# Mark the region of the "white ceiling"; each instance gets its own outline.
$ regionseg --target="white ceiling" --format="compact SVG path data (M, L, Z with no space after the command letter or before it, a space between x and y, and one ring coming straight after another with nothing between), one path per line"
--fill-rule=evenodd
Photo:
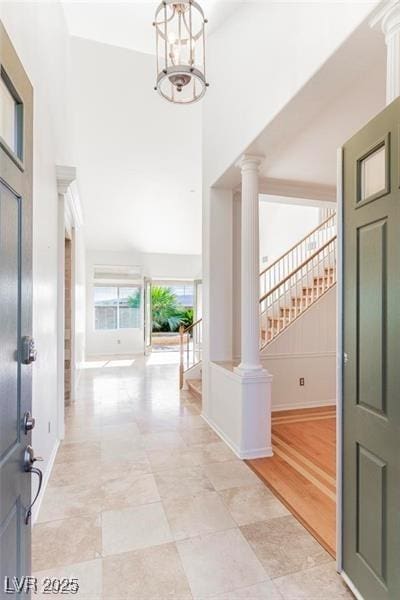
M116 2L89 0L63 0L63 5L69 31L72 35L133 50L150 54L154 54L155 38L152 24L154 17L155 10L159 3L158 1L149 0L140 2L133 0L125 2ZM242 3L237 1L227 2L223 0L199 0L208 21L207 34L211 35L230 15Z
M269 182L274 186L279 181L282 194L286 185L290 193L293 187L305 187L309 184L335 188L337 179L337 150L353 135L385 106L386 60L386 49L384 37L380 31L371 29L368 23L364 22L357 29L274 118L245 151L249 153L266 156L261 168L261 174L264 179L262 190L268 190ZM240 172L234 162L218 182L222 186L235 187L240 181Z
M153 13L157 2L89 2L65 2L65 10L73 41L74 109L77 121L76 140L78 150L77 163L89 247L104 250L130 250L174 254L201 254L201 182L202 178L201 139L201 104L184 107L167 104L154 92ZM262 175L268 180L311 182L327 186L336 184L336 149L384 106L385 68L385 46L382 34L364 24L340 48L251 144L247 151L266 155ZM241 3L202 1L214 31ZM233 166L220 179L220 185L233 186L240 182L239 170Z
M155 66L154 56L155 38L152 24L158 1L128 2L64 0L63 4L68 28L73 39L74 109L77 125L76 129L77 161L80 187L85 216L87 246L94 249L123 251L134 250L151 253L201 254L201 104L185 107L170 105L161 99L154 90ZM200 0L208 20L207 35L211 35L237 7L240 3L217 0Z

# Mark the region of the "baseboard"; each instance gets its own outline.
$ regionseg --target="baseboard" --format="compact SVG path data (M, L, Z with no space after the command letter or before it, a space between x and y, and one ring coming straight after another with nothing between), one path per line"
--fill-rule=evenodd
M336 358L336 351L312 352L288 353L279 353L273 354L272 351L269 355L266 349L260 353L261 361L280 360L305 359L328 358Z
M264 458L273 456L272 447L267 447L252 449L245 452L241 451L238 447L220 428L214 421L202 413L201 415L203 419L217 434L228 446L234 453L238 458L242 460L246 460L260 458Z
M280 404L279 406L272 406L272 412L284 410L290 410L310 408L314 408L330 406L336 406L336 399L332 400L328 400L324 402L317 401L313 402L309 402L299 403L297 402Z
M137 352L136 353L130 352L119 352L121 353L109 354L88 354L86 357L85 362L89 362L92 360L103 360L105 361L110 360L114 360L120 358L122 359L127 358L132 358L143 357L145 353Z
M56 442L51 453L50 458L48 462L46 470L43 475L43 479L42 488L40 495L32 510L32 519L31 522L33 527L38 517L41 505L47 486L53 467L57 453L60 444L60 440L56 440ZM36 482L36 479L32 479L34 486Z
M363 596L360 593L349 578L343 570L340 574L342 578L353 594L355 596L356 600L364 600Z

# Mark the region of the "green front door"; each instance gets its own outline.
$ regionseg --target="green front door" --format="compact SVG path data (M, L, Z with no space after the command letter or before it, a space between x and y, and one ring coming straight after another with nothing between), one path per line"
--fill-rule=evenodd
M32 407L32 362L34 358L32 334L32 209L33 89L3 26L0 21L0 599L30 598L26 588L26 576L30 576L31 536L31 481L33 473L42 479L30 459L32 455L31 439L34 422L31 417ZM34 495L39 487L35 476L34 485Z
M400 188L399 142L400 130L400 98L390 105L344 145L343 154L343 261L344 363L343 402L343 569L365 600L400 599Z

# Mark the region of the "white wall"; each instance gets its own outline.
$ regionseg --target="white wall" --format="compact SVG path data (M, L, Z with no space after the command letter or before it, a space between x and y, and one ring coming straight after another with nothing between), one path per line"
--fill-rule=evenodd
M77 165L85 212L87 244L89 248L117 251L128 251L133 247L144 253L201 254L201 103L181 107L167 102L154 91L155 57L128 49L78 38L72 38L74 93L73 101L76 118ZM116 22L123 17L123 10L118 4L114 5Z
M94 325L93 292L93 269L95 265L110 265L139 267L143 276L150 277L154 279L196 279L201 278L201 256L195 255L181 255L141 253L134 250L130 252L112 252L101 250L88 250L86 258L86 354L88 358L98 356L120 355L125 354L129 355L142 353L144 349L144 342L143 319L140 328L134 329L106 330L95 330Z
M37 362L33 366L33 414L36 419L36 426L33 432L33 444L36 453L44 458L43 468L48 473L49 462L57 444L57 219L58 199L55 164L73 164L72 144L70 139L71 121L68 109L70 105L68 84L69 64L69 41L65 25L62 7L59 3L15 2L1 2L0 7L0 16L33 85L34 91L34 166L33 189L33 330L38 352Z
M272 409L276 410L316 406L335 403L336 393L336 288L331 288L317 303L312 306L262 352L262 363L273 376L272 391ZM305 386L299 386L299 380L302 376L305 380Z
M300 205L277 203L266 200L261 200L259 205L260 223L260 270L265 268L310 232L319 222L320 213L319 208L315 207ZM268 257L268 262L263 262L263 257Z
M158 253L143 253L141 256L141 262L145 275L153 279L161 279L165 278L172 279L201 279L202 273L202 255L163 254Z
M215 182L238 157L283 107L300 89L373 8L376 2L336 2L325 1L321 2L245 2L208 40L207 59L209 88L203 102L203 146L204 184L206 189Z

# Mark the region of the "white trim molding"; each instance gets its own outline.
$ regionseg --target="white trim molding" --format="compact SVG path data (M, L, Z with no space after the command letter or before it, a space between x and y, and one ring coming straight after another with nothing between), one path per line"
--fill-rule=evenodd
M364 600L364 598L360 593L351 580L344 571L340 571L342 572L339 572L342 578L353 594L355 596L356 600Z
M310 200L332 202L336 202L336 187L325 184L320 184L313 182L290 180L272 178L260 177L259 184L259 190L260 194Z
M343 466L343 350L343 241L343 148L337 149L337 277L336 300L337 304L336 321L336 357L337 362L336 367L336 402L337 406L336 417L336 486L337 490L336 507L336 560L337 570L341 572L342 566L342 556L343 552L342 543L342 523L343 519L342 512L343 484L342 480Z
M37 520L40 510L41 505L43 500L53 467L56 457L60 443L57 439L51 452L51 454L47 466L43 476L43 483L41 491L37 501L34 506L32 510L32 518L31 522L33 527Z
M74 231L82 227L83 223L83 214L76 179L77 175L75 167L65 166L56 166L56 173L58 197L58 229L57 252L58 257L57 312L57 385L58 427L58 439L63 439L65 434L64 427L64 369L65 319L65 240L66 234L74 242ZM71 390L73 396L76 383L74 326L75 318L74 293L72 299L71 346ZM75 265L72 264L72 281L75 277ZM73 263L75 262L74 249L72 247L73 257Z
M272 413L277 411L288 410L304 409L311 408L318 408L330 406L336 406L336 399L330 399L325 401L297 402L285 403L278 406L272 407Z
M64 196L66 205L65 208L73 224L74 228L79 229L83 223L83 214L77 183L77 173L75 167L57 166L56 168L57 180L58 194Z
M259 458L264 458L273 456L272 446L269 447L265 446L261 448L251 448L244 451L231 439L230 439L220 427L208 417L206 415L202 414L203 419L219 436L223 440L239 459L243 460L247 460Z

